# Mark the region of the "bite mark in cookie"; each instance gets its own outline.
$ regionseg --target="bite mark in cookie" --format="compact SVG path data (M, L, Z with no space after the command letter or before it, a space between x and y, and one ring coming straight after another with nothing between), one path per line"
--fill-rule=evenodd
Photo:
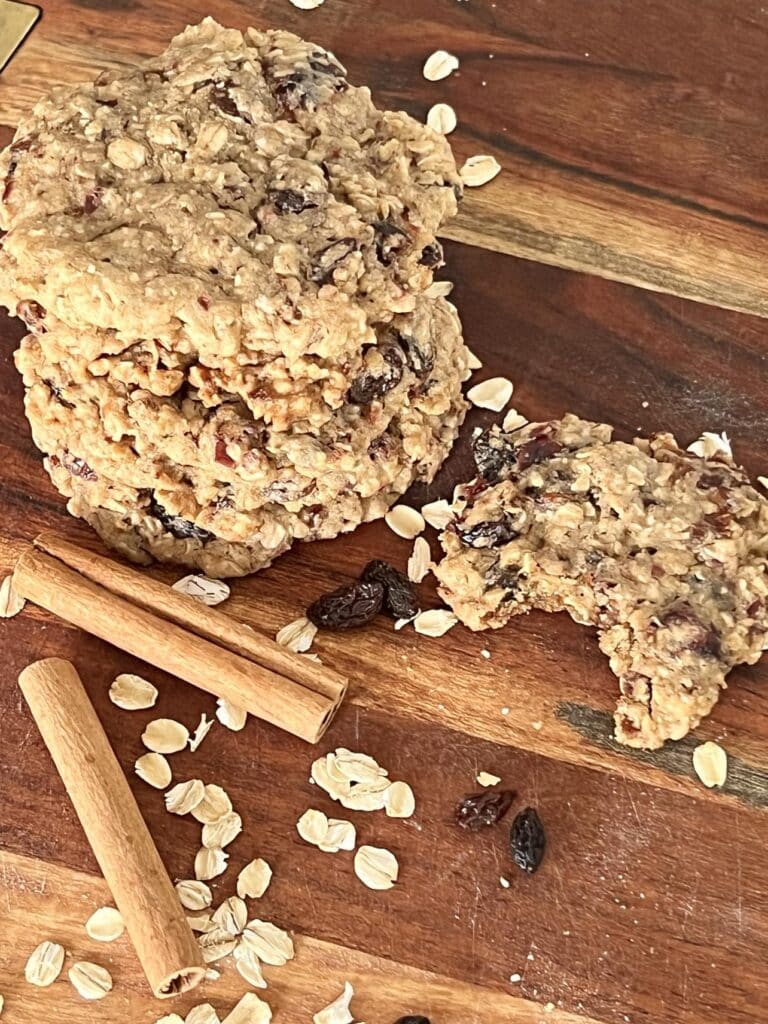
M757 662L768 640L768 503L725 453L706 459L680 449L671 435L663 434L628 444L612 440L612 428L568 415L561 420L530 424L508 433L495 426L475 439L474 450L479 476L461 490L455 520L441 536L446 556L436 569L442 597L471 629L495 628L532 609L567 611L577 622L597 626L600 645L619 679L621 694L615 718L617 740L633 747L654 748L683 736L711 711L733 665Z

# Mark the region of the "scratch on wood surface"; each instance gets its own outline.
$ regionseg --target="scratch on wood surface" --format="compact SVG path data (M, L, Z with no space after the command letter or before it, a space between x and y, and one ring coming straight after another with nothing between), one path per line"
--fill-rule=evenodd
M628 748L616 742L613 736L613 719L610 715L587 706L571 702L561 702L556 709L556 717L565 722L593 744L627 758L637 760L674 775L687 777L696 780L692 762L693 751L700 741L691 736L675 742L668 742L662 750L646 751ZM748 805L758 807L768 807L768 770L748 763L728 753L728 774L725 782L718 792L731 796Z

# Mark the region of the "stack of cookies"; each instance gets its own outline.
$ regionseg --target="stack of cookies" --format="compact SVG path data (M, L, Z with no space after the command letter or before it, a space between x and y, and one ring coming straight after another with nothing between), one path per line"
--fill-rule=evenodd
M216 576L241 575L265 566L298 539L328 538L381 515L415 479L430 479L447 455L466 410L461 391L468 360L456 312L431 283L443 254L435 232L455 211L462 187L446 140L403 114L378 111L367 89L351 87L333 55L288 33L226 30L208 19L175 38L163 55L136 68L102 75L91 85L59 90L39 103L0 159L0 226L7 230L0 253L0 302L24 319L30 331L17 354L35 443L47 454L46 467L72 513L87 520L109 544L140 563L154 558L184 563Z

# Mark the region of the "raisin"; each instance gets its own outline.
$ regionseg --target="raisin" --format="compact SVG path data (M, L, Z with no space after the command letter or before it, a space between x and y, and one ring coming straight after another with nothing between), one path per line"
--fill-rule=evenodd
M306 615L316 626L336 630L343 630L360 627L372 621L381 609L384 600L385 588L379 581L361 581L338 589L317 599L306 611Z
M506 514L501 520L481 522L464 530L458 529L457 533L463 544L473 548L490 548L505 544L519 536L519 532L513 527L511 517Z
M211 300L208 296L204 295L200 295L197 300L199 305L205 310L208 311L211 306Z
M373 560L367 564L360 578L365 581L375 581L381 583L385 589L385 608L395 619L411 619L419 612L420 608L415 590L411 582L404 573L382 560Z
M439 242L436 241L424 247L418 262L422 265L432 268L441 265L443 261L443 249Z
M83 201L83 209L84 213L90 215L101 205L103 193L103 189L96 187L86 194Z
M331 243L314 254L313 261L308 273L308 279L315 283L324 284L331 280L334 271L357 247L355 240L351 236Z
M659 617L659 622L663 628L673 631L673 639L677 641L673 653L679 654L688 651L706 657L718 658L721 653L721 645L719 636L715 629L703 622L688 605L683 605L668 611Z
M429 1018L419 1014L414 1015L406 1015L398 1019L394 1024L431 1024Z
M279 78L272 86L273 96L285 115L294 113L299 110L315 109L324 93L330 87L332 91L343 92L348 88L343 69L329 54L319 51L308 58L309 71L298 70Z
M150 500L149 514L158 520L166 530L178 539L193 539L204 542L214 539L213 534L190 521L181 517L169 514L153 496Z
M456 821L462 827L475 831L497 824L507 813L514 798L514 792L509 790L498 790L477 793L464 796L456 808Z
M16 307L16 315L21 318L32 333L37 335L46 333L46 328L43 323L47 313L46 309L40 304L33 300L25 300L19 302Z
M368 404L375 399L381 398L400 383L403 373L403 357L398 348L390 344L380 344L378 349L386 364L384 371L381 375L375 375L369 371L364 371L350 386L347 397L348 401L360 405Z
M281 214L292 213L300 213L308 209L315 209L318 204L314 198L297 190L291 189L273 189L268 192L268 199Z
M725 482L725 478L723 474L715 472L706 472L701 474L696 484L698 489L711 489L721 487Z
M510 832L510 848L514 862L520 869L528 873L534 873L540 865L544 855L546 839L542 823L535 809L528 807L519 813L514 819Z
M75 406L64 398L64 394L62 388L49 379L45 378L43 382L49 389L56 400L63 406L70 409L76 408Z
M344 68L326 51L318 50L309 57L308 61L310 68L319 75L326 75L338 79L343 80L343 86L346 87L345 74ZM337 88L342 88L337 83Z
M251 118L239 109L235 100L228 89L235 83L229 80L222 84L217 84L211 92L211 100L214 105L220 109L224 115L242 120L249 124L253 123Z
M412 337L400 336L400 344L406 354L407 361L409 366L420 380L424 381L428 378L434 367L434 355L427 347L420 344Z
M235 461L230 456L227 451L227 443L225 439L217 437L215 445L215 461L220 464L230 468L236 465Z
M409 246L410 239L406 232L390 221L379 221L373 223L376 250L379 261L386 266L389 266L401 251Z
M84 459L73 455L66 451L61 457L61 462L72 476L89 481L95 481L99 478L96 473Z
M480 435L473 443L473 453L479 474L485 479L491 482L496 482L512 473L520 472L553 456L563 450L563 445L551 437L551 428L545 427L522 443L517 443L514 434L503 433L494 427Z

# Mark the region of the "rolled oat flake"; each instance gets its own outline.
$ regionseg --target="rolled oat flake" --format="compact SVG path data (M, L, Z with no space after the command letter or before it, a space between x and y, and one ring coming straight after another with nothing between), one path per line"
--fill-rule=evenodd
M460 169L459 173L464 184L469 187L478 187L487 183L497 176L501 170L501 166L492 155L477 155L467 159Z
M429 81L438 81L446 78L459 68L459 61L456 56L444 50L437 50L427 58L423 67L423 75Z
M203 575L187 575L172 585L172 589L193 598L203 604L212 607L222 603L230 597L230 588L224 581L211 579Z
M189 733L185 726L175 720L167 719L156 719L148 724L142 736L142 741L149 750L162 754L175 753L185 748L189 739Z
M49 941L44 941L38 945L29 958L25 967L25 978L27 982L38 987L48 987L58 978L63 966L65 954L64 948L60 944Z
M157 702L158 690L154 685L140 676L128 673L117 675L110 687L109 696L112 703L124 710L132 711L150 708Z
M98 909L90 916L85 925L87 935L96 941L109 942L116 940L124 933L125 925L121 914L115 907L104 906Z
M161 754L149 753L139 757L135 763L134 769L137 776L150 785L158 789L165 789L172 780L172 773L168 760Z
M313 1015L313 1024L352 1024L354 1017L349 1009L354 993L353 987L349 982L345 982L343 992L331 1003Z
M13 577L9 575L3 579L0 585L0 618L10 618L16 615L23 610L26 602L16 592L13 586Z
M98 1000L104 998L112 989L112 978L108 971L99 965L85 961L78 961L68 970L68 976L71 983L81 997L88 1000Z

